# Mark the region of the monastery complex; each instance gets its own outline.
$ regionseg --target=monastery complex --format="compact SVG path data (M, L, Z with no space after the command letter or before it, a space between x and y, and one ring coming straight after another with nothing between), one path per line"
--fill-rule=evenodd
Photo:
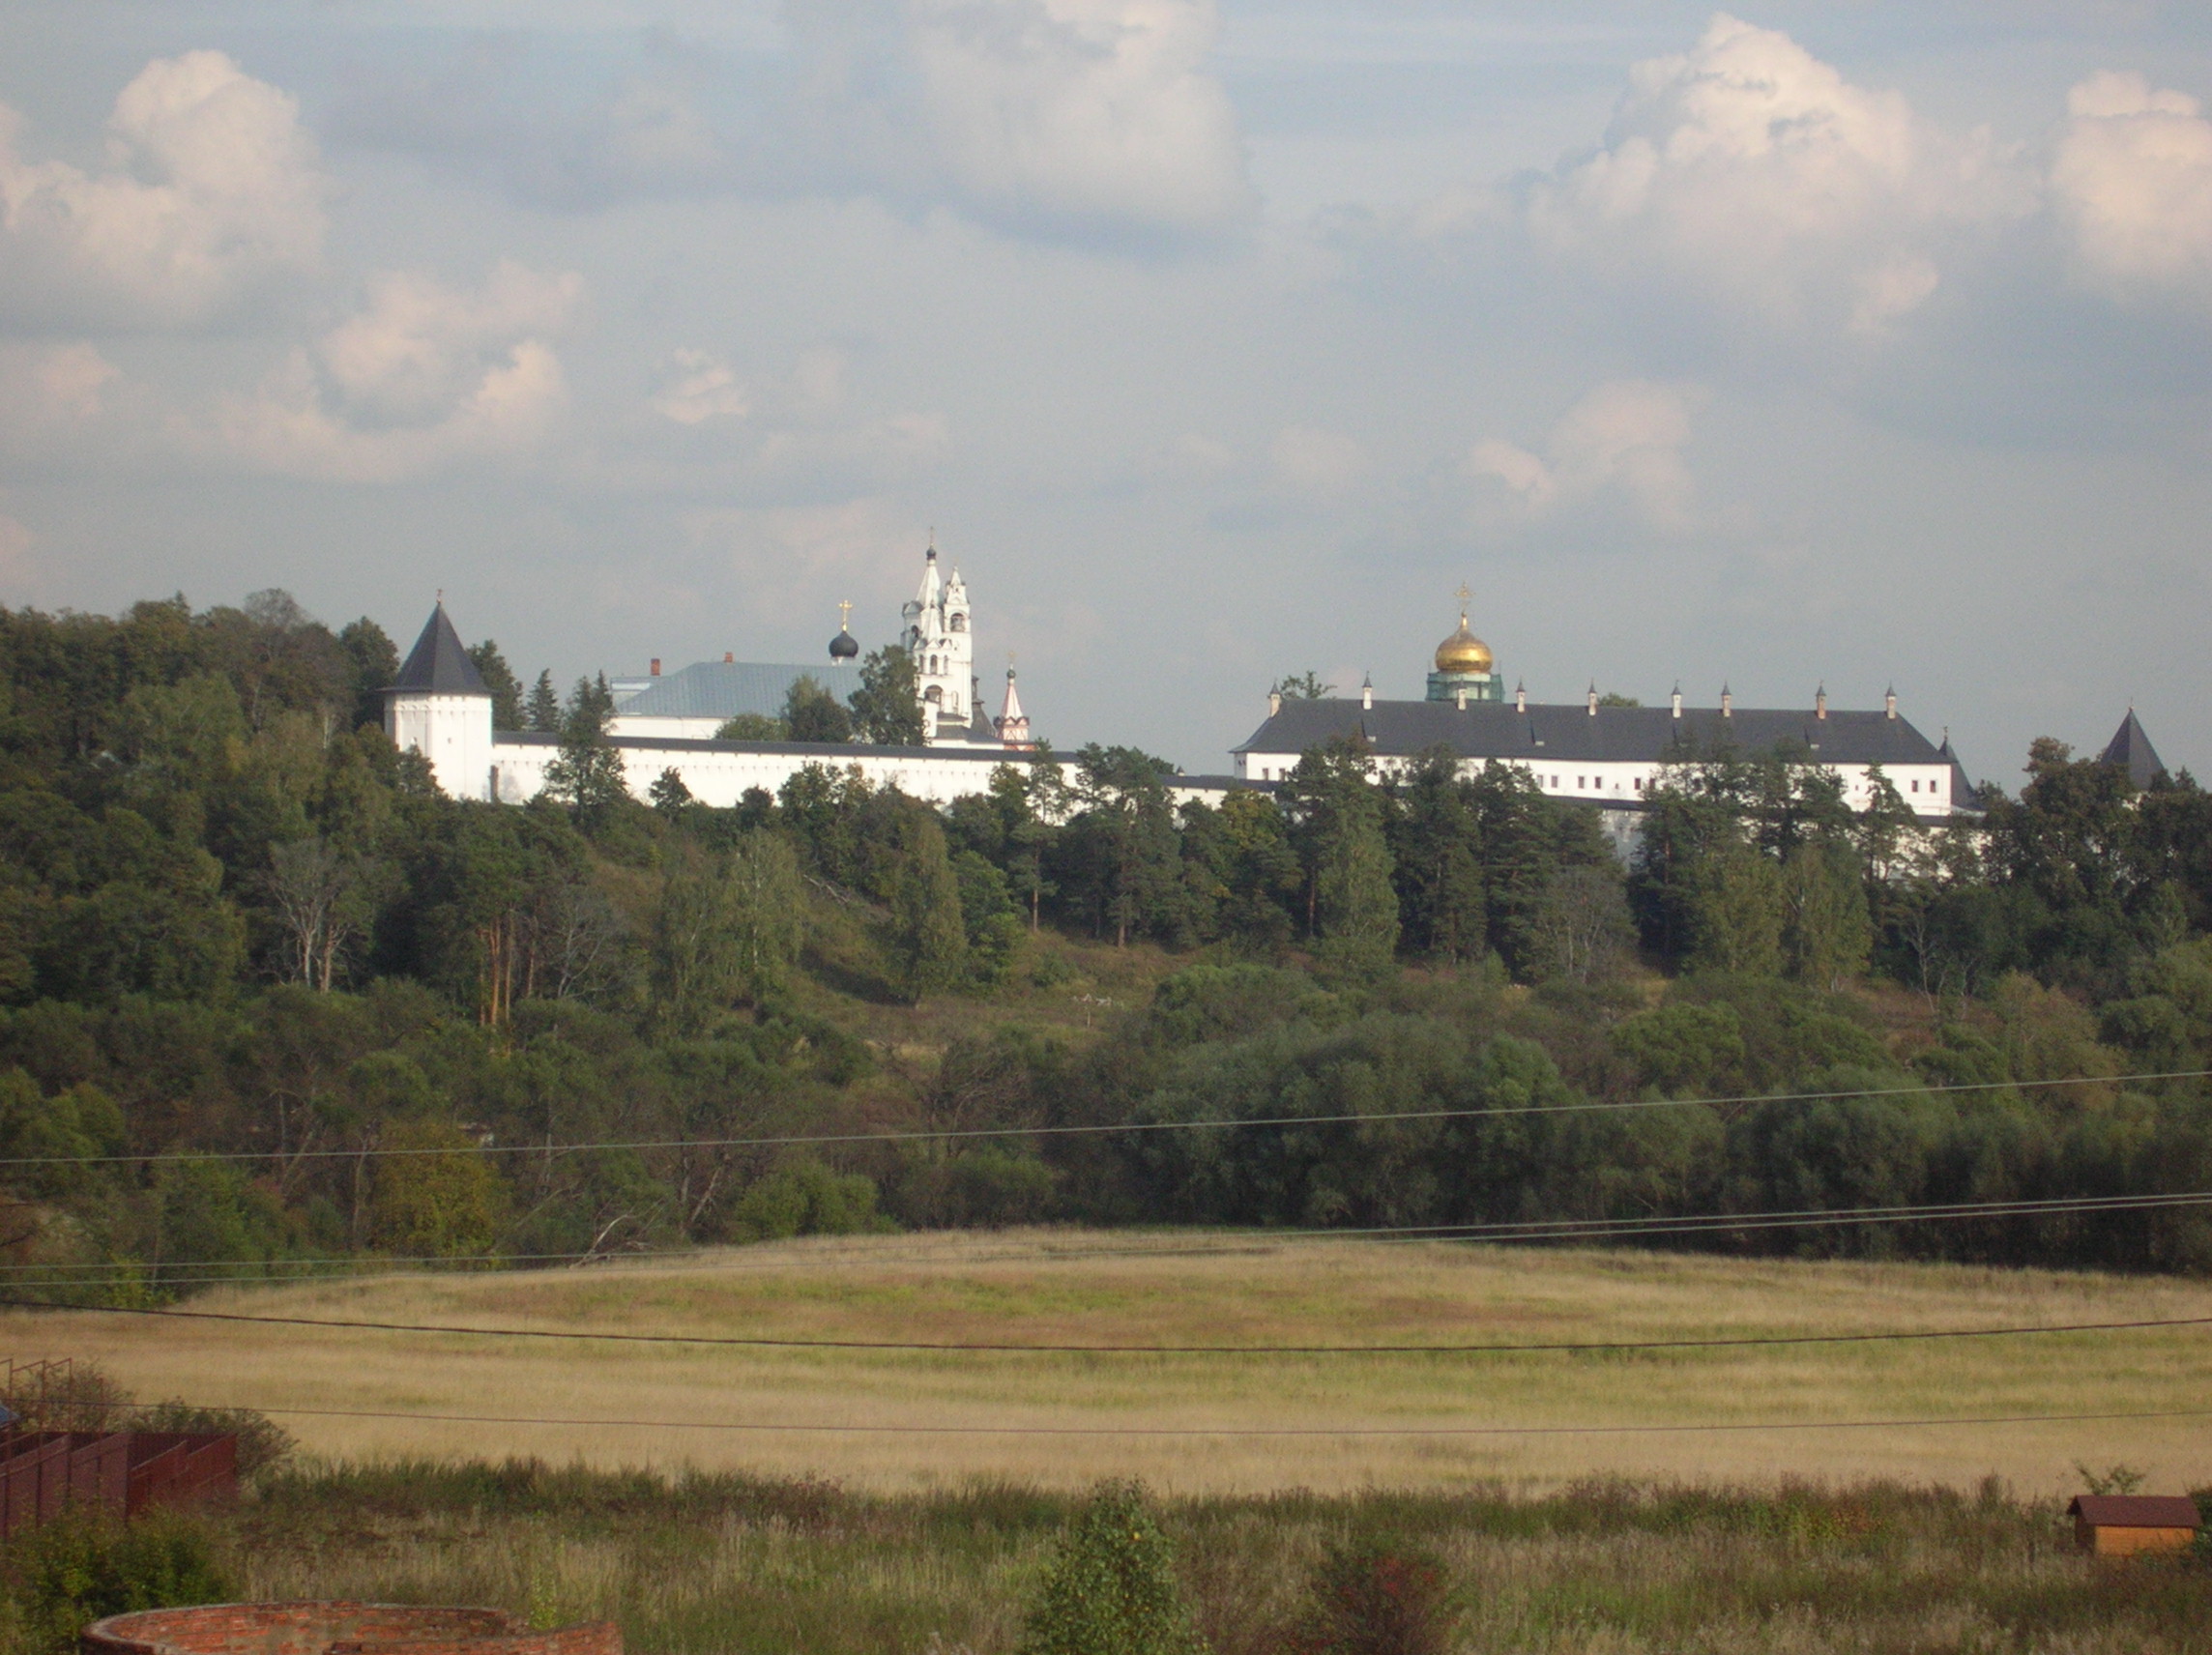
M1381 777L1407 772L1430 750L1448 747L1470 771L1495 763L1523 769L1547 795L1599 805L1623 843L1667 769L1729 750L1747 757L1782 752L1835 772L1855 807L1870 803L1878 772L1916 814L1932 822L1975 810L1972 785L1947 739L1934 743L1901 713L1894 692L1877 711L1832 710L1822 688L1805 710L1739 709L1725 686L1717 708L1687 708L1678 688L1664 707L1611 705L1593 687L1576 704L1532 704L1520 686L1507 696L1491 649L1470 630L1464 594L1458 629L1438 647L1422 701L1382 700L1368 684L1355 697L1268 698L1267 717L1233 753L1230 774L1174 776L1169 787L1179 802L1275 787L1308 750L1342 738L1363 741ZM713 661L610 682L616 705L606 732L637 798L671 770L701 803L729 808L754 788L772 794L807 764L857 770L869 781L940 805L985 790L997 766L1038 762L1010 666L997 715L988 715L975 663L974 611L960 571L944 574L932 545L916 596L903 607L899 642L914 661L925 740L917 746L720 739L716 733L742 714L778 715L795 682L808 676L843 702L859 684L859 644L842 624L823 662L807 665ZM387 694L387 727L396 743L425 756L442 789L454 798L520 804L541 793L558 736L493 728L493 699L440 602ZM2143 785L2163 768L2132 711L2103 754Z

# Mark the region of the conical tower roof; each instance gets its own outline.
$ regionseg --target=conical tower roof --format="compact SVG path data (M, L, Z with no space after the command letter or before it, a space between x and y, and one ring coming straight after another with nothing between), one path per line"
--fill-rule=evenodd
M2100 762L2125 769L2135 787L2139 790L2147 788L2153 779L2166 769L2131 706L2122 723L2100 756Z
M489 695L489 691L475 662L469 657L440 599L403 665L392 688L400 692Z

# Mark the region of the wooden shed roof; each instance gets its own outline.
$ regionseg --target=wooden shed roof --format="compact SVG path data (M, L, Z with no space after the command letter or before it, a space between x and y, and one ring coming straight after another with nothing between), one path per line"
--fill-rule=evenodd
M2198 1528L2201 1521L2194 1499L2179 1495L2082 1495L2074 1498L2067 1511L2095 1526L2178 1528Z

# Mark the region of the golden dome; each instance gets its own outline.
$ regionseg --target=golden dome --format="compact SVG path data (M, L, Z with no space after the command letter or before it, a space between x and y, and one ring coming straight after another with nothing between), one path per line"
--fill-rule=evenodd
M1488 646L1470 632L1466 614L1463 610L1457 630L1440 645L1435 655L1436 669L1439 673L1487 675L1493 670L1494 658Z

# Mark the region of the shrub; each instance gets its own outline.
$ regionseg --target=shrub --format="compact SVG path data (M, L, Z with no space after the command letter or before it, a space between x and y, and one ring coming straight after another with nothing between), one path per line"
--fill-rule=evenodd
M1175 1575L1172 1546L1153 1517L1141 1483L1100 1484L1087 1508L1064 1532L1028 1620L1023 1655L1205 1655L1207 1645L1192 1625Z
M131 1525L119 1525L73 1513L34 1528L11 1543L8 1585L24 1647L36 1651L69 1652L85 1625L106 1616L149 1609L225 1602L233 1596L234 1587L217 1560L205 1531L189 1518L174 1513L155 1513Z
M1301 1655L1441 1655L1449 1646L1459 1609L1453 1602L1441 1564L1424 1554L1402 1552L1381 1542L1365 1541L1330 1549L1316 1567L1309 1586L1310 1606L1288 1644Z

